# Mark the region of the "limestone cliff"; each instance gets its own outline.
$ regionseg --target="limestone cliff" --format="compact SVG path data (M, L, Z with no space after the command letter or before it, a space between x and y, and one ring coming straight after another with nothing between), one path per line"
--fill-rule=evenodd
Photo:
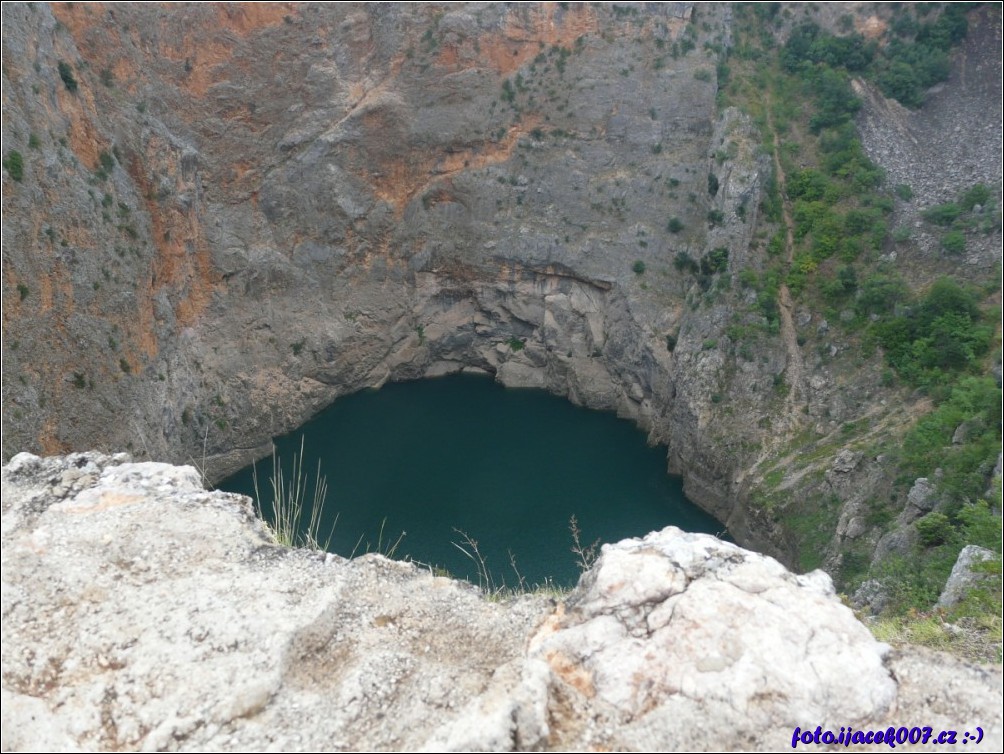
M824 572L794 576L773 560L705 535L687 534L673 528L606 547L570 595L529 595L502 603L485 601L472 586L433 575L423 568L370 555L354 560L276 546L242 495L204 491L196 469L90 453L42 459L24 452L2 469L3 750L486 750L775 750L790 747L794 730L920 726L984 733L982 747L993 750L1002 744L1001 670L983 670L934 653L896 652L877 642L836 597Z
M835 540L853 536L874 544L883 531L854 508L860 498L888 493L890 470L860 450L838 463L844 427L856 421L872 426L860 442L900 432L924 400L882 388L880 355L862 358L815 312L783 302L784 332L743 352L729 328L763 324L732 274L763 268L768 251L757 235L762 192L773 168L748 117L733 108L718 112L714 48L731 38L732 10L728 4L208 4L168 6L36 3L3 6L3 155L20 154L23 174L4 173L3 454L125 448L142 458L203 463L213 479L261 454L272 436L289 430L340 395L384 382L479 368L508 385L539 385L589 407L618 411L669 446L668 469L684 474L687 494L723 520L739 541L792 561L797 547L764 506L749 505L769 474L812 446L811 460L780 483L794 498L828 501L822 519ZM999 234L971 251L963 274L979 279L999 260ZM726 252L713 286L673 264L681 253L698 261ZM954 192L984 166L995 186L1000 177L981 159L930 191ZM918 247L908 261L925 280L944 265ZM941 96L988 98L970 75ZM953 161L968 136L948 134L934 158ZM976 59L995 41L991 29L959 61ZM979 154L999 154L999 143L983 135ZM869 123L885 123L878 98Z

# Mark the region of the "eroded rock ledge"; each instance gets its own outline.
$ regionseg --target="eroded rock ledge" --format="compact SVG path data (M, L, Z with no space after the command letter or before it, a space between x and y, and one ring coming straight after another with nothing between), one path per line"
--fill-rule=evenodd
M275 546L244 496L204 490L195 469L90 453L43 459L22 452L3 469L3 749L12 750L491 749L776 749L789 746L793 728L930 726L986 732L982 748L1001 748L1001 669L984 670L935 653L897 653L878 643L838 599L823 572L795 577L774 560L706 536L668 529L604 547L602 557L562 602L538 594L503 603L486 601L470 586L376 555L351 560Z

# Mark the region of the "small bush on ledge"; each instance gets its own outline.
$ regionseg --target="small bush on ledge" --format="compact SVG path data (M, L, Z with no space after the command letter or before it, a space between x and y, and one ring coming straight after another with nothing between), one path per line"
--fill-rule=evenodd
M78 90L78 84L73 74L72 67L64 61L58 61L58 73L64 84L69 92L74 93Z
M20 152L13 150L8 154L8 158L3 161L3 166L8 172L12 179L20 183L23 178L23 158Z

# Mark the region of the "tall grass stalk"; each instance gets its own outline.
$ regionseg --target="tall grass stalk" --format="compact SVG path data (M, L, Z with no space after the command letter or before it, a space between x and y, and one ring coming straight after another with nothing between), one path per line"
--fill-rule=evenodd
M510 549L509 554L510 564L517 577L517 586L508 586L504 578L496 580L487 564L487 560L480 552L477 541L464 531L454 528L463 543L451 542L455 547L474 563L478 574L478 586L487 599L494 601L500 601L528 594L538 594L561 598L566 594L567 590L556 586L549 578L543 582L531 586L518 570L515 557Z
M375 553L380 554L389 559L393 559L400 544L406 535L405 531L401 532L395 541L392 544L389 539L384 540L384 533L387 520L385 517L381 523L377 542L375 546L367 540L364 554ZM365 533L359 536L359 538L349 557L350 560L356 557L361 548Z
M600 539L597 538L591 545L584 546L581 541L581 533L575 514L570 517L569 527L573 543L571 551L576 557L576 561L581 572L585 572L591 569L599 554L600 546Z
M299 456L294 453L289 478L286 477L274 445L272 449L272 471L271 482L274 518L274 522L269 525L277 542L290 547L302 547L310 549L328 551L337 519L337 514L323 544L319 538L323 511L327 493L326 477L321 475L319 459L315 478L312 497L308 498L307 491L308 484L303 470L304 448L304 439L302 436ZM253 483L258 514L263 520L268 521L264 514L256 464L253 464ZM304 509L309 506L309 512Z

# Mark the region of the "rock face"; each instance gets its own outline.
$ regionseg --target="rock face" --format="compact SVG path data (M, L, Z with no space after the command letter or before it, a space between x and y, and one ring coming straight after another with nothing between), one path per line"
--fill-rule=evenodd
M714 62L696 53L669 55L674 44L695 47L710 33L690 24L691 3L662 3L624 14L588 5L339 6L284 4L179 7L162 14L137 6L4 6L5 86L5 139L27 156L24 181L4 181L5 235L12 250L5 295L5 459L20 450L126 449L157 460L197 461L217 480L264 452L271 437L290 430L337 397L370 386L473 368L492 373L505 385L543 387L581 404L631 417L657 441L679 444L671 459L723 520L733 513L728 488L741 457L700 440L711 417L710 396L728 375L723 355L703 348L729 324L723 304L708 318L690 314L700 295L692 276L672 267L677 251L700 258L713 246L730 250L734 266L747 257L767 161L757 151L757 133L738 111L716 112ZM747 427L769 416L756 385L742 379ZM746 221L708 228L709 209L731 218L741 205ZM713 6L703 14L709 30L727 22L728 14ZM111 405L137 418L122 424L105 421ZM61 79L59 63L69 66L79 84L72 93ZM712 165L722 181L715 197L707 189ZM765 367L783 370L782 348ZM665 229L672 216L684 227L673 235Z
M943 608L951 608L961 601L968 591L978 586L985 576L974 569L975 565L999 557L992 551L976 545L968 545L960 552L952 571L938 600L937 606Z
M558 600L535 594L504 602L486 601L473 587L376 555L350 560L276 546L244 497L204 490L195 469L87 453L44 459L20 453L3 470L3 746L5 750L402 749L774 749L789 746L794 728L933 724L963 730L980 724L991 748L1002 741L1000 671L986 672L940 655L896 655L877 642L836 598L823 572L795 577L775 561L705 535L688 535L674 528L608 546L574 591Z

